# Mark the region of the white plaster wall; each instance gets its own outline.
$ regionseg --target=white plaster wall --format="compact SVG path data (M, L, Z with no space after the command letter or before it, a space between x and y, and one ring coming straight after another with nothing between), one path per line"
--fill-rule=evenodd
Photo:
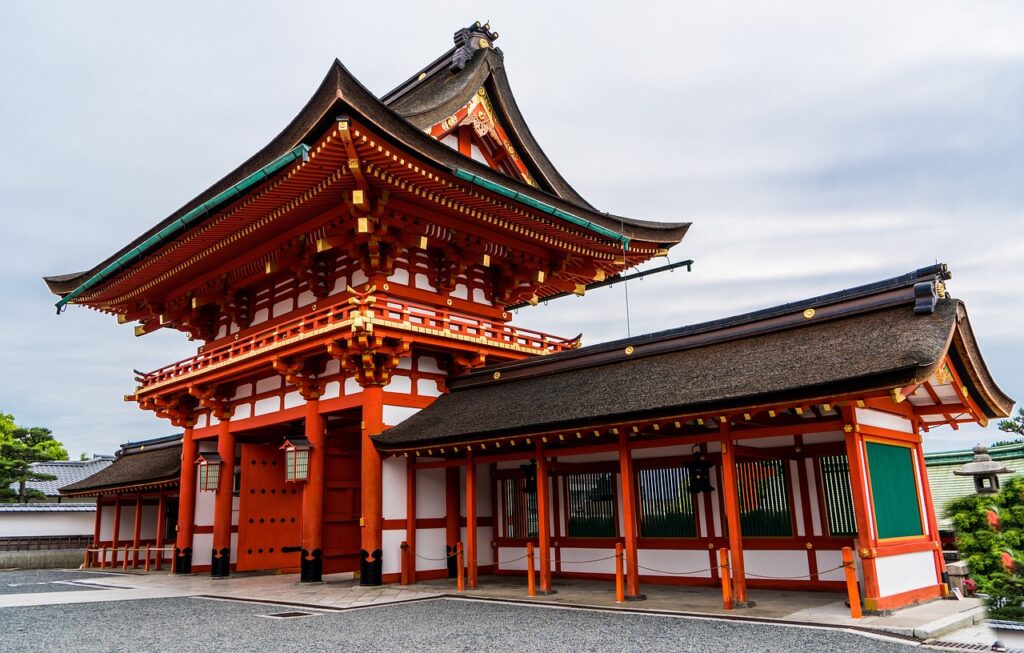
M156 536L156 529L158 517L158 505L143 505L142 518L140 532L140 538L144 540L153 540Z
M711 578L710 558L707 550L653 550L638 549L638 564L649 569L640 569L640 575L662 575L652 569L695 578Z
M806 576L809 572L807 561L807 555L805 550L744 550L743 555L745 571L749 574L756 574L773 578ZM799 580L807 580L807 578L800 578Z
M405 519L407 512L407 475L406 466L407 458L385 458L382 464L382 513L384 519Z
M862 424L908 433L914 432L912 423L907 419L900 416L872 409L864 408L856 408L856 415L857 421Z
M494 552L494 547L492 547L492 540L493 532L491 526L479 526L477 529L477 562L478 566L489 565L495 563Z
M134 501L130 504L122 504L121 509L120 519L119 540L130 542L134 539L134 521L136 509Z
M215 492L207 491L197 491L195 505L195 525L206 526L212 525L214 521Z
M383 421L386 426L394 426L407 419L419 411L419 408L391 405L383 405ZM394 377L397 378L405 378L408 382L408 377Z
M524 571L527 567L527 559L516 560L525 555L525 548L500 547L498 550L499 562L499 569L506 570L517 570ZM535 570L539 567L535 564Z
M26 513L20 512L0 513L0 537L65 536L91 536L94 531L95 511L87 512L36 512ZM113 512L112 507L109 519L113 519Z
M253 415L261 415L271 413L280 410L280 397L269 397L258 400L254 403Z
M564 547L560 548L561 567L563 572L590 573L614 573L614 549L586 548L577 548ZM588 562L603 558L610 558L594 562ZM519 555L526 553L524 548Z
M417 555L429 558L443 558L446 554L446 530L442 528L417 529L416 545ZM417 556L416 563L416 571L447 569L447 562L443 560L426 560Z
M436 358L429 356L419 356L417 359L417 367L418 371L425 373L442 374L446 372L439 367Z
M210 565L212 560L211 554L213 543L213 537L212 533L198 533L193 535L193 565Z
M819 574L819 580L828 581L845 581L845 573L843 569L836 569L826 573L821 573L826 571L842 565L842 551L835 551L819 550L815 552L815 557Z
M924 551L899 555L880 557L875 559L880 596L884 597L937 584L934 553L930 551Z
M417 518L442 518L446 516L445 491L445 470L441 468L423 469L417 470L416 483L416 506Z
M283 407L286 409L294 407L304 405L305 401L299 391L291 391L284 395Z
M406 540L406 529L400 529L398 530L384 530L382 536L382 573L386 574L401 573L401 543Z
M106 505L102 507L100 534L100 540L107 541L111 540L113 531L113 519L115 511L114 506Z
M259 394L265 393L274 390L279 389L282 385L282 378L277 375L269 377L261 379L256 382L256 393Z

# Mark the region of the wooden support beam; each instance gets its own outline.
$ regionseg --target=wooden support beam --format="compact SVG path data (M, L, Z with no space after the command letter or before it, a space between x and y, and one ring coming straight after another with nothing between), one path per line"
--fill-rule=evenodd
M619 458L623 515L627 581L626 600L637 600L643 598L640 593L638 555L638 521L636 513L636 491L635 493L633 463L629 445L629 436L623 431L618 437L619 451Z
M143 506L142 495L140 492L136 497L133 530L133 568L138 568L141 530L141 515Z
M538 523L538 535L540 562L540 594L551 594L551 553L550 530L551 519L549 514L548 479L549 479L546 460L542 442L539 438L536 442L536 472Z
M477 539L477 499L476 492L477 482L476 461L471 451L466 458L466 529L468 580L469 589L477 589Z
M319 410L319 399L310 395L305 404L306 409L304 434L309 443L308 478L302 490L302 509L300 582L321 582L323 565L323 543L326 455L325 421Z
M746 581L744 570L743 546L735 455L733 449L728 423L724 422L719 425L721 449L722 489L730 551L734 607L747 607Z
M215 578L227 578L230 574L230 564L233 488L235 460L235 436L230 430L230 419L221 419L218 425L217 452L221 459L221 463L217 489L215 495L213 535L213 547L211 565L211 576Z
M191 574L197 479L197 471L195 462L198 456L197 444L193 436L193 426L186 426L183 433L181 469L180 473L178 519L175 541L174 570L176 574Z

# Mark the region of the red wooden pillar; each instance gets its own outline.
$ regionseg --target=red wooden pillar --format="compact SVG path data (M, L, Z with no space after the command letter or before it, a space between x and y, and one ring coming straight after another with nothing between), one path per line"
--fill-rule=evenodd
M551 594L551 561L550 526L548 472L542 441L538 440L536 446L536 471L538 523L538 538L540 562L539 566L540 586L540 594Z
M227 578L230 573L230 560L232 520L233 487L235 460L235 437L230 431L230 418L222 418L218 426L218 453L221 459L221 464L216 493L213 534L213 546L211 566L211 576L217 578Z
M133 568L138 568L141 529L141 516L143 504L143 496L141 492L137 496L136 500L133 530Z
M114 522L113 526L111 547L112 553L111 565L117 564L118 558L119 535L121 516L121 498L120 494L115 494L115 499Z
M94 536L92 544L93 549L100 549L100 544L102 517L102 500L104 495L98 495L96 502L96 511L94 525ZM91 558L92 566L96 566L96 555L99 551L94 551Z
M842 406L840 410L842 416L851 485L851 490L857 527L857 552L872 550L876 544L871 518L872 512L870 504L865 470L866 464L863 451L863 438L858 428L855 409L851 406ZM865 599L864 607L869 610L876 610L880 594L874 558L861 556L864 584L863 591Z
M308 398L306 404L305 427L305 436L309 443L308 478L302 490L302 545L300 575L300 582L318 582L322 581L323 557L323 538L326 452L325 422L319 411L319 398Z
M155 536L156 548L157 548L155 561L157 570L161 570L162 562L164 541L166 536L165 531L165 512L166 508L165 501L165 494L162 490L158 496L156 529Z
M460 474L458 465L445 468L446 496L446 536L448 563L448 578L455 578L457 574L456 547L461 535Z
M622 495L627 582L626 595L627 600L636 600L641 598L639 587L638 542L637 523L635 507L635 495L633 463L629 447L628 434L624 431L619 434L619 449L621 488Z
M360 585L371 586L382 584L382 469L381 457L369 436L383 432L383 388L378 385L363 387L363 416L361 440L361 459L362 543L360 570Z
M416 521L417 517L416 498L416 470L412 459L406 459L407 465L407 495L406 518L406 535L408 562L407 582L411 584L416 583Z
M730 545L734 606L744 608L747 604L747 599L744 568L742 532L740 522L740 517L736 464L730 436L728 423L720 423L720 430L722 479L722 490L725 507L727 529Z
M466 528L468 579L468 585L470 589L476 589L478 576L477 571L477 500L476 493L477 477L475 456L469 451L466 458Z
M926 514L929 537L935 543L935 564L938 583L944 584L943 574L946 569L932 496L924 455L922 443L919 439L914 448L915 457L923 495L923 502L922 509ZM918 419L914 419L915 434L919 435L921 430ZM949 588L945 587L943 591L945 596Z
M196 475L197 471L195 462L198 456L197 445L193 437L193 426L185 426L183 435L179 493L178 521L176 526L174 574L191 574L197 479Z

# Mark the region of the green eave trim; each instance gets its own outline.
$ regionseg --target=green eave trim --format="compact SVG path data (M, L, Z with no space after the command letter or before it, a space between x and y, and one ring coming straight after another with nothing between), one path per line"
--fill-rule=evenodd
M172 239L195 222L207 216L216 209L237 197L253 186L267 179L282 168L299 159L308 160L309 145L300 144L288 152L209 200L196 207L105 267L58 301L56 307L58 312L81 294L140 260L149 252L163 243Z
M522 203L548 214L564 220L622 244L624 249L628 248L631 239L621 234L585 219L566 212L518 192L486 179L460 169L454 169L454 175L459 178L486 189Z

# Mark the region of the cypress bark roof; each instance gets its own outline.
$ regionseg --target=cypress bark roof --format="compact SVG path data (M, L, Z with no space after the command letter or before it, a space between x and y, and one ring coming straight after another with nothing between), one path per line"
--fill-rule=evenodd
M389 450L582 427L620 420L635 420L828 398L837 395L902 387L928 380L949 353L971 393L989 417L1007 416L1014 402L998 389L981 360L962 301L935 296L935 284L948 275L942 265L879 283L750 314L525 361L488 367L450 381L449 393L395 427L374 437L379 449ZM804 317L807 309L814 309L813 318Z
M691 224L686 222L664 223L624 217L597 211L571 189L537 145L516 106L504 74L501 56L488 47L464 51L464 68L455 75L457 90L449 94L440 94L430 91L441 77L423 78L429 83L394 101L395 108L390 107L367 89L336 59L318 89L291 123L266 146L230 173L117 252L87 271L43 277L50 291L59 296L67 295L92 276L181 217L302 144L311 142L330 127L339 115L349 115L364 121L422 159L449 171L460 169L634 239L670 247L682 240ZM422 131L419 124L462 96L466 89L471 89L478 77L488 82L498 98L513 135L523 147L521 154L537 172L543 187L538 189L504 175L440 143ZM458 47L444 55L453 57ZM384 97L391 97L408 83ZM199 219L190 228L204 223Z
M178 483L180 475L182 449L180 435L124 445L112 464L89 477L61 488L61 494L67 496L85 496L149 486Z

